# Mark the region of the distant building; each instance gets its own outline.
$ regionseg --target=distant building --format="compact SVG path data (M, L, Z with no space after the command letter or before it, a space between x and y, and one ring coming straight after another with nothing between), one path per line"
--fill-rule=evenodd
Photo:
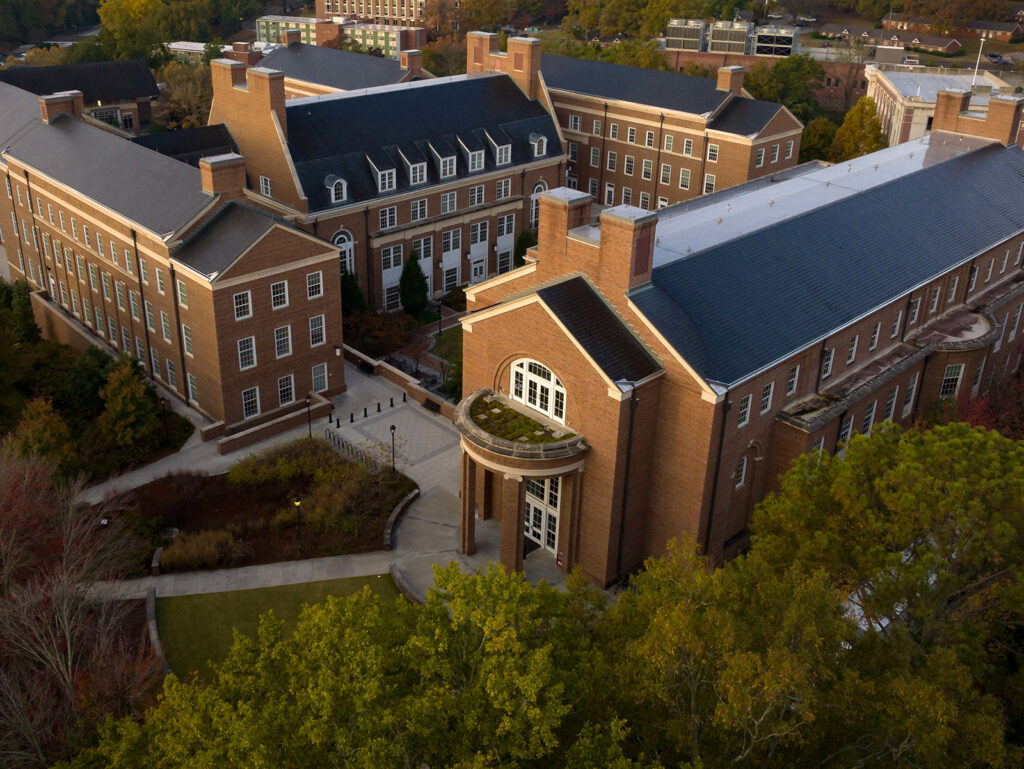
M799 44L798 39L799 29L792 27L786 27L770 25L755 28L753 42L753 53L757 55L780 56L789 56L799 51Z
M172 55L180 61L192 63L198 63L202 61L207 49L207 43L191 41L175 41L167 44L167 48ZM226 53L232 50L232 46L223 44L220 48L221 54Z
M703 20L695 19L671 19L668 24L665 37L665 47L670 50L701 51L704 44L706 25Z
M316 0L316 17L329 18L335 16L343 16L391 26L422 26L424 21L424 0ZM459 4L457 0L453 3L457 11Z
M707 51L711 53L734 54L746 54L751 53L752 39L755 27L753 23L745 22L716 21L707 28Z
M133 134L138 134L142 125L149 122L151 114L151 101L159 96L157 85L144 58L41 67L27 66L11 67L0 71L0 81L37 95L46 95L64 91L80 91L83 102L83 115Z
M892 145L916 139L932 130L937 98L940 92L953 89L970 94L970 109L978 114L985 114L990 98L994 96L1012 96L1015 88L990 72L980 72L976 80L973 73L961 75L932 74L904 71L884 71L872 65L867 65L864 72L868 82L867 95L874 100L887 142Z
M270 15L257 18L258 41L269 43L285 43L284 33L295 29L299 34L299 41L308 45L322 45L343 35L366 51L379 50L385 58L397 60L401 51L421 48L426 42L426 30L421 27L403 27L392 25L365 23L344 17L318 18Z
M962 47L960 42L955 38L930 35L918 32L871 29L831 23L822 25L817 32L822 36L830 39L849 40L856 40L868 45L897 46L951 54L958 53Z
M963 28L964 34L985 39L1003 42L1009 42L1014 38L1021 36L1022 32L1021 22L1002 22L978 20L967 24Z

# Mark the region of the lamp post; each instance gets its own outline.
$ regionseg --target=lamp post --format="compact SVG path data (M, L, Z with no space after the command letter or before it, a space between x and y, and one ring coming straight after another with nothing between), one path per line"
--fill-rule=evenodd
M390 427L390 431L392 440L392 470L395 471L395 437L396 427L393 423Z
M307 414L307 421L308 433L310 440L312 436L311 429L311 417L310 415L311 397L308 393L305 398L305 402Z
M296 509L297 521L298 550L299 558L301 558L303 553L301 531L301 499L299 496L295 496L292 501Z
M160 397L161 419L163 427L165 445L168 440L167 415L167 410L168 402L165 397Z

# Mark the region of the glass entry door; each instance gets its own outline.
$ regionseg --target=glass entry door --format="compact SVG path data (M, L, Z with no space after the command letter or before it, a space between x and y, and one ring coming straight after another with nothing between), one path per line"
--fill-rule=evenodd
M542 480L526 479L526 486L524 520L524 533L526 538L553 554L557 553L560 486L560 478Z

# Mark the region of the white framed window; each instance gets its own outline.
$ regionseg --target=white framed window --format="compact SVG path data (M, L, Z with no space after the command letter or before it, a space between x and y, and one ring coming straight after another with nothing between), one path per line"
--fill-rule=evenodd
M488 239L488 222L486 221L470 223L469 236L471 246L480 243L486 243Z
M160 312L161 324L161 330L164 341L169 342L171 341L171 328L169 315L165 311L161 310Z
M994 266L995 258L990 259L986 275L985 282L986 284L990 282L992 275Z
M786 143L785 156L786 159L790 159L792 157L794 148L794 141L789 139Z
M421 199L411 202L410 207L410 221L416 221L427 217L427 199Z
M565 418L566 392L561 382L550 369L535 360L519 359L511 365L510 392L513 400L524 404L564 424Z
M66 225L64 213L63 211L58 211L59 225L62 231L66 232Z
M426 180L426 163L417 163L410 166L410 185L416 185L423 184Z
M397 244L381 248L381 256L382 270L389 270L401 266L403 257L403 248L402 244Z
M338 179L330 187L331 203L337 203L345 201L347 197L347 182L343 179Z
M627 127L627 141L632 144L635 143L636 137L636 131L635 127Z
M259 415L260 411L259 396L259 386L245 389L242 393L243 418L248 419Z
M279 327L274 330L275 354L277 359L290 355L292 351L291 338L291 331L290 324L282 327Z
M669 202L667 197L659 196L658 199L658 210L662 209L668 206Z
M931 290L929 304L929 314L935 313L938 307L940 292L940 286L934 286Z
M239 368L241 370L246 370L256 366L255 336L251 336L238 340L237 345Z
M456 211L457 194L454 190L450 192L442 193L440 200L440 209L442 214L450 213Z
M780 149L778 144L773 144L771 150L771 163L773 164L777 162L779 158L779 149Z
M618 138L618 123L610 123L609 126L609 138L614 139Z
M747 470L747 466L748 460L745 454L739 461L735 473L735 487L740 488L745 485Z
M764 414L770 411L772 402L774 387L774 382L770 382L765 384L762 391L762 398L761 402L760 413Z
M683 146L683 154L687 156L691 156L693 148L693 140L688 138L684 139Z
M391 286L385 287L384 292L384 309L387 311L392 311L397 310L401 307L400 286L396 284Z
M112 239L108 242L110 257L112 262L116 265L118 264L117 247L116 243Z
M605 187L605 205L614 205L614 190L615 192L614 184L608 182Z
M307 299L312 299L317 298L323 295L323 290L322 271L319 271L307 274L306 278L307 290Z
M947 304L954 302L956 295L958 284L958 275L953 275L950 282L947 293Z
M188 295L187 286L180 278L177 282L178 301L180 306L187 309L188 307Z
M262 175L259 177L260 193L265 196L270 198L271 195L271 180L267 177Z
M499 166L508 165L511 161L511 145L505 144L507 145L501 145L496 148L496 165Z
M288 289L288 285L287 281L280 281L271 284L271 295L272 309L280 309L288 306L289 302Z
M900 331L902 316L902 310L898 310L892 324L890 336L891 340L895 338L899 335Z
M976 265L972 265L969 272L969 279L967 289L967 293L968 295L974 291L976 284L978 273L978 268Z
M899 386L895 385L889 392L886 399L883 415L883 421L892 420L894 413L899 391Z
M455 267L445 269L442 276L443 280L443 289L446 293L455 289L460 284L460 268L457 264Z
M1018 306L1014 314L1008 338L1008 342L1014 340L1018 330L1022 312L1024 309L1024 305L1018 305Z
M974 381L972 387L972 396L976 397L979 393L980 388L985 367L987 360L987 356L983 356L976 369Z
M128 293L131 315L133 319L137 321L141 320L141 312L138 300L137 294L129 289Z
M159 352L154 348L150 348L151 371L153 372L153 376L160 377L160 365Z
M757 150L756 155L756 166L761 168L764 164L765 156L765 149L762 147Z
M799 381L799 376L800 366L797 364L789 369L787 380L787 388L786 392L787 396L792 396L797 392Z
M704 193L707 194L713 193L715 189L716 177L712 174L705 174L704 185Z
M910 303L908 318L908 326L915 324L918 319L921 299L919 298L913 298Z
M1024 240L1018 246L1016 256L1014 262L1014 266L1020 265L1022 257L1022 252L1024 252ZM51 215L50 223L52 224L52 217Z
M198 404L199 400L199 392L197 380L194 374L189 373L187 374L189 394L189 400L194 403Z
M623 187L621 200L623 205L631 205L632 201L632 193L631 188L627 187Z
M104 252L102 234L98 232L95 235L96 250L98 251L100 256L102 256Z
M83 241L86 246L87 247L91 248L91 239L89 230L88 225L83 225Z
M1001 264L1000 274L1004 274L1007 268L1010 250L1006 248ZM86 241L88 245L88 237Z
M117 343L117 329L113 318L109 316L107 318L109 339L116 349Z
M592 134L598 137L601 133L602 127L602 121L594 119L592 126Z
M964 366L961 364L952 364L945 367L944 375L940 386L939 397L944 398L956 397L959 387Z
M599 148L593 147L590 151L590 166L596 168L600 166L600 152Z
M148 300L144 300L144 308L147 328L151 331L155 331L155 316L152 305Z
M671 183L671 166L668 164L662 164L660 172L660 183L667 185Z
M624 162L623 173L628 176L632 176L634 171L635 160L633 156L629 155L624 155Z
M688 190L690 186L690 170L685 168L681 168L679 174L679 188Z
M193 341L190 327L188 325L182 324L182 335L183 345L185 353L191 357L193 356Z
M607 154L607 170L611 171L615 171L617 166L617 153L614 151L609 151Z
M861 432L865 435L869 435L873 426L875 413L877 405L877 400L875 400L867 407L862 421Z
M639 198L639 207L646 210L650 210L650 194L645 191L641 191Z
M480 205L484 202L484 185L475 185L469 188L469 207Z
M450 178L456 175L456 157L453 156L442 157L440 163L440 174L441 178Z
M514 228L515 214L508 214L497 217L496 224L496 235L499 237L506 236L510 236L514 234Z
M570 115L568 120L568 124L569 130L576 131L580 131L581 125L581 120L580 116L576 115Z
M234 316L236 320L246 319L252 317L251 293L249 290L233 294Z
M666 134L663 138L663 147L664 151L669 152L673 152L674 137L670 134Z
M73 217L71 219L72 231L72 235L75 240L79 240L77 220ZM991 272L991 264L990 266L990 274Z
M844 444L849 440L852 429L852 414L846 412L843 416L840 422L839 432L837 438L837 444Z
M512 252L507 250L498 253L497 264L497 273L502 274L511 270L513 265L512 258Z
M388 229L396 226L397 220L397 206L391 206L380 209L379 214L379 228L382 230Z
M484 150L470 151L468 158L469 172L476 172L484 170Z
M496 184L495 198L500 200L511 196L511 178L500 179Z
M598 194L599 190L599 179L591 178L588 183L588 191L590 195L596 198Z
M739 408L737 422L737 427L742 427L749 423L750 408L752 397L749 393L741 398Z
M294 376L290 374L283 377L278 378L278 386L279 406L285 406L294 402Z
M320 363L312 368L312 388L315 393L324 392L327 388L327 363Z
M873 327L869 343L869 351L872 351L876 349L878 343L880 332L881 324L880 322L876 322Z
M310 347L315 347L325 343L325 316L321 314L309 318Z
M110 276L106 273L101 273L102 282L102 286L104 298L108 301L111 299Z
M101 335L104 333L104 324L103 315L99 306L94 306L93 309L97 333Z
M849 347L848 349L847 364L851 364L855 361L858 343L859 339L859 335L854 335L850 341Z
M642 179L647 180L651 180L653 176L653 161L649 159L644 159L642 162Z
M461 250L461 229L454 229L442 232L442 253L448 253Z
M919 375L916 371L910 378L907 385L907 389L904 398L902 413L902 418L906 418L911 413L914 403L914 399Z
M378 192L380 193L393 191L396 187L396 173L394 169L390 169L388 170L378 171L377 174Z
M823 379L827 378L831 375L833 366L835 347L830 347L825 350L822 357L821 372L821 378Z
M717 162L719 154L719 145L710 143L709 142L707 150L707 158L708 162Z
M647 130L645 137L645 145L648 147L655 147L655 135L653 131Z

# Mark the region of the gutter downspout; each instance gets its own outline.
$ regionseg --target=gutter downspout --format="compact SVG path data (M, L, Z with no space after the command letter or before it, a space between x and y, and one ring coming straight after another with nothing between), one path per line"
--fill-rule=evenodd
M660 169L661 167L660 158L663 146L663 135L664 113L660 113L660 117L658 137L658 143L654 174L654 191L652 203L656 207L651 210L658 210L658 193L660 182L661 173Z
M631 457L635 417L634 413L638 404L638 399L636 395L636 383L631 383L628 433L623 487L617 548L616 571L615 583L620 583L623 577L622 568L623 542L628 499L628 490L631 462Z

